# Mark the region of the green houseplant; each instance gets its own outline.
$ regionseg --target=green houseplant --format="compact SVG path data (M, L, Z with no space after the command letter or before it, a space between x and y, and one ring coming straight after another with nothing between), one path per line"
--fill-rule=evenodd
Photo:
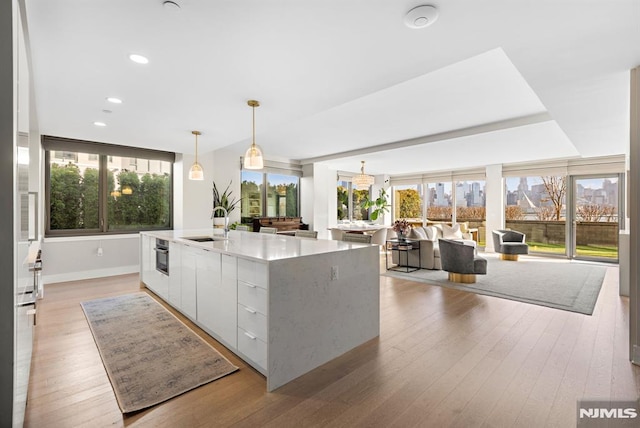
M387 195L385 189L381 188L377 199L371 199L367 196L362 202L362 207L366 209L371 209L370 218L371 220L376 221L380 216L389 211L390 206L387 202Z
M229 189L232 183L231 180L224 192L220 193L214 181L213 184L213 208L218 207L222 207L226 209L228 213L231 213L236 207L241 200L232 196L232 191ZM213 218L219 218L224 217L224 212L221 210L216 210L213 214Z

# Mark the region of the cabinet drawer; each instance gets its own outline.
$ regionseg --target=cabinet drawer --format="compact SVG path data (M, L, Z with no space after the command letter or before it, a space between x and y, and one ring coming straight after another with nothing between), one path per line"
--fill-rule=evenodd
M246 331L241 328L238 328L238 350L244 354L261 368L266 371L267 367L267 344L255 335Z
M256 310L264 315L267 315L267 291L264 289L252 284L247 283L242 281L238 281L238 303Z
M238 307L238 327L240 327L244 330L256 336L267 343L267 321L266 316L252 308L239 304Z
M268 288L268 271L267 264L244 259L238 259L238 280L241 281L264 288Z

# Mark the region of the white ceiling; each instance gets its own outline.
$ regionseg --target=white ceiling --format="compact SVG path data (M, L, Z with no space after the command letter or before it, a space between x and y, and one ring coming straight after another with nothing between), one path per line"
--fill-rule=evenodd
M201 130L200 152L228 146L245 149L251 136L251 110L245 101L256 98L263 105L256 110L257 141L270 159L322 160L336 169L358 171L360 160L367 160L367 172L396 174L482 166L487 164L626 153L628 145L629 69L640 64L640 3L636 0L535 0L474 2L462 0L428 2L389 0L322 0L272 1L174 0L182 6L178 13L162 8L162 0L26 0L39 125L42 134L193 153L192 129ZM403 25L404 14L418 4L436 4L441 15L428 29L412 30ZM133 64L127 57L131 52L149 56L148 65ZM107 96L121 97L125 103L115 106L104 101ZM108 123L104 129L93 126L94 120Z

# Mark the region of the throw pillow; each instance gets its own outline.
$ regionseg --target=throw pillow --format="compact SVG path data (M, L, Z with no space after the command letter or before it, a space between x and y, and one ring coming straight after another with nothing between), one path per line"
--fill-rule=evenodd
M462 231L461 233L459 224L454 225L456 226L451 227L443 224L442 226L443 234L443 238L446 239L462 239Z
M414 227L412 230L412 235L411 237L416 239L425 240L427 239L426 233L424 231L422 227Z
M464 235L464 233L468 233L469 225L469 223L467 222L461 222L463 223L458 223L460 226L460 230Z

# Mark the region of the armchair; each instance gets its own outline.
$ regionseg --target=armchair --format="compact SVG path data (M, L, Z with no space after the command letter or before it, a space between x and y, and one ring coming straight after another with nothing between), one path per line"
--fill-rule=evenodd
M449 281L463 283L475 283L477 274L487 274L487 260L476 255L475 248L462 242L443 239L439 239L440 256L443 270L447 271Z
M507 260L518 261L518 254L528 254L528 246L525 242L526 235L523 233L511 230L495 230L492 232L494 245L494 250L499 253L502 260Z

